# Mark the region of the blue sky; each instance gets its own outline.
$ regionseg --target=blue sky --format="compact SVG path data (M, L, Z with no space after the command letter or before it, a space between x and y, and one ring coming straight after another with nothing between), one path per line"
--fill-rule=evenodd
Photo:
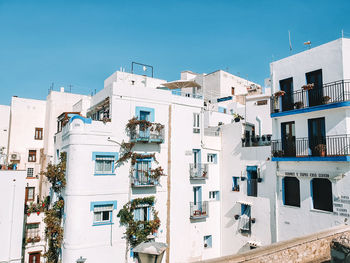
M168 80L179 79L181 70L188 70L207 73L221 69L262 84L265 78L269 76L269 63L274 59L279 59L290 55L287 30L291 31L293 54L305 50L303 42L310 40L314 46L339 38L342 30L350 33L350 21L348 17L350 9L350 1L345 0L271 1L246 0L156 1L110 1L98 0L70 1L0 0L0 104L10 105L11 96L41 99L45 99L52 82L56 91L61 86L73 85L72 92L86 94L102 89L104 79L122 66L130 70L132 61L154 65L155 77Z

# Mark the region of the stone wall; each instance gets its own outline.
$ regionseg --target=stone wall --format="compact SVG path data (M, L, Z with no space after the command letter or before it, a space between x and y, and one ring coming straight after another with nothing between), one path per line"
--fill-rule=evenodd
M330 244L333 239L338 237L345 233L350 233L350 226L342 225L321 232L277 243L267 246L255 249L245 253L208 260L200 261L202 263L228 263L245 262L250 263L255 262L259 263L276 262L289 262L293 263L296 262L322 262L330 259Z

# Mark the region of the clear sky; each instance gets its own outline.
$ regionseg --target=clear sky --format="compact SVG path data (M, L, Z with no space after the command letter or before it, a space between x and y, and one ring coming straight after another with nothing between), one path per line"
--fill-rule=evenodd
M184 70L209 73L219 68L261 84L269 74L269 62L290 55L287 30L291 31L293 54L305 49L303 42L310 40L314 46L339 38L342 29L350 34L350 0L287 0L283 1L251 0L211 0L161 1L143 0L113 1L95 0L71 1L0 0L0 104L9 105L12 96L40 99L45 99L52 82L56 91L61 86L72 85L72 92L86 94L102 89L104 79L123 66L129 72L132 60L154 66L155 77L172 81L180 78L180 72Z

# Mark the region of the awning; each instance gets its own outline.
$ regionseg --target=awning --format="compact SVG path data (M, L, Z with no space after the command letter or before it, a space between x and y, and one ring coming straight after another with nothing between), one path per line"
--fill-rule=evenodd
M174 81L161 84L171 90L174 89L178 89L194 87L202 87L199 84L194 81L190 80L178 80Z
M237 203L247 205L252 206L252 203L247 201L237 201Z

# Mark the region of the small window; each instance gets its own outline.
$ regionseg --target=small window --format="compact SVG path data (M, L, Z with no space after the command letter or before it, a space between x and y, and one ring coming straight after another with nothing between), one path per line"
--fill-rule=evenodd
M35 128L35 140L42 140L43 138L43 128Z
M29 150L28 157L28 162L36 162L36 150Z
M209 194L209 198L210 200L214 200L218 201L220 200L220 196L219 191L210 191Z
M227 113L227 109L224 107L218 107L218 112L223 113Z
M258 175L257 166L247 166L247 195L257 197L258 185Z
M257 104L258 106L267 105L267 100L261 100L257 101Z
M27 168L27 177L34 177L34 168Z
M207 162L210 163L216 164L217 162L217 154L213 154L209 153L208 155L207 153Z
M149 221L150 219L150 206L143 206L135 209L133 213L134 213L134 221Z
M194 113L193 116L193 133L199 133L200 131L200 117L199 113Z
M235 95L235 88L233 87L231 87L231 95Z
M109 205L95 205L94 208L94 224L109 223L113 222L112 221L112 218L113 204Z
M238 184L239 178L240 177L232 177L233 181L232 190L233 191L239 192L240 191L239 182Z
M313 208L315 209L332 212L333 211L332 190L332 183L327 179L319 178L315 178L311 180L311 194L313 202Z
M28 201L34 201L35 189L34 187L26 187L25 198L26 203Z
M251 206L246 204L241 204L241 214L239 223L239 227L242 233L243 232L249 232L251 229Z
M208 236L204 236L204 248L211 248L212 246L212 235L206 235Z
M31 223L26 225L26 238L29 239L34 239L39 237L40 239L40 234L39 223Z
M298 179L294 177L284 177L282 180L283 195L283 199L284 205L294 206L296 207L300 207L300 184Z
M97 155L96 157L95 164L95 174L113 174L114 172L114 160L115 160L114 156L101 156Z

